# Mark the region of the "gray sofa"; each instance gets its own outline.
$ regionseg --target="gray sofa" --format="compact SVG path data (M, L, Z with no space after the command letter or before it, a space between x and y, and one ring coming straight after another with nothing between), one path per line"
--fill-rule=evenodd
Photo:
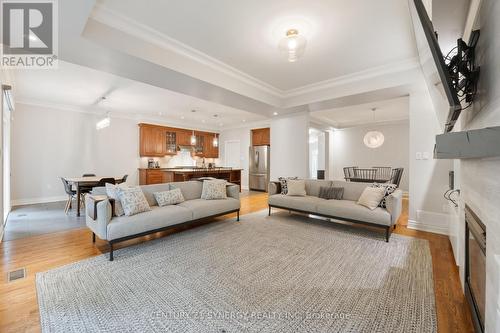
M356 203L362 192L370 184L364 183L323 180L305 180L306 196L295 196L281 195L280 182L271 182L269 186L269 196L268 203L270 216L272 207L278 208L330 218L350 222L365 224L385 229L386 242L389 242L391 227L395 227L402 211L402 192L399 188L387 198L387 208L378 207L374 210L369 209ZM321 186L332 186L344 188L343 200L327 200L318 197Z
M152 210L131 216L112 216L111 202L107 199L94 204L90 197L98 195L105 195L106 191L104 187L93 189L91 194L86 200L86 225L93 231L93 239L95 243L95 235L104 240L108 241L110 248L110 261L113 261L113 244L130 239L165 230L181 224L190 224L202 219L236 212L238 222L240 209L239 192L239 186L231 184L227 185L227 199L215 200L206 200L201 198L203 182L197 181L179 182L140 186ZM179 204L159 207L152 193L170 190L175 188L180 188L186 201Z

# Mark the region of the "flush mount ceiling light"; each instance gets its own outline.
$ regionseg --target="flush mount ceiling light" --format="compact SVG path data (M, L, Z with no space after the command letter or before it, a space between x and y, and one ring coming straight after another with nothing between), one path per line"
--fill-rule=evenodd
M365 135L363 141L366 146L370 148L377 148L383 145L385 138L382 132L378 131L368 131ZM376 108L372 108L372 112L373 122L375 122L375 114Z
M290 29L286 31L286 36L279 41L279 47L280 51L284 53L287 57L289 62L295 62L304 54L307 42L306 38L304 36L300 35L298 29Z

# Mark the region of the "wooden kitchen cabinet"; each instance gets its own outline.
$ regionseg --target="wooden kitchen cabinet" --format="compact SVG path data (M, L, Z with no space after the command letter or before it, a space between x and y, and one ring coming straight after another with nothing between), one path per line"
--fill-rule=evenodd
M252 137L252 146L270 145L270 128L261 128L259 129L254 129L253 128L251 137Z
M186 146L190 146L191 144L191 139L192 131L181 129L177 129L177 144L179 145Z
M140 124L140 157L147 157L166 156L166 144L165 129L162 127Z

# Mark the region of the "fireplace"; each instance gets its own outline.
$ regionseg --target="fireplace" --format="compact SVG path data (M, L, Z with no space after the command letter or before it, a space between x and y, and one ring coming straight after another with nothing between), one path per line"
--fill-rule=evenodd
M465 209L465 294L470 307L475 329L477 333L484 333L485 305L486 273L486 227L472 210L466 204Z

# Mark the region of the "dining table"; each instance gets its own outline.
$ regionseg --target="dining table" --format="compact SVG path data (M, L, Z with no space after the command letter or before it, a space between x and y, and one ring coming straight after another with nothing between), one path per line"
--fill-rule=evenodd
M81 202L80 198L81 194L81 189L84 188L94 187L98 185L102 178L114 178L116 184L123 183L123 177L106 177L92 176L90 177L63 177L65 181L66 181L76 189L77 205L77 212L76 214L79 218L80 214Z

